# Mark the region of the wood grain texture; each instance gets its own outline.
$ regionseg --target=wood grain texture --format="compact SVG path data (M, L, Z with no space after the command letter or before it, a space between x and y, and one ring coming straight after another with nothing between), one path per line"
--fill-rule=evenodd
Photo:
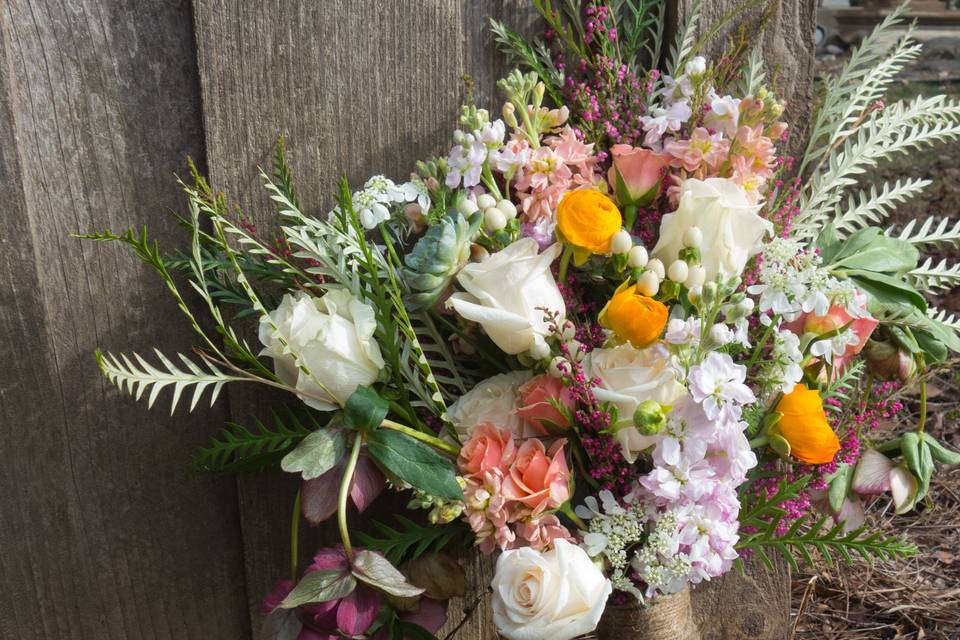
M223 409L172 418L161 408L151 413L101 379L92 355L96 347L144 352L154 344L169 352L188 349L192 336L160 282L126 250L69 238L71 233L145 225L168 247L178 234L169 211L181 203L172 175L183 168L185 154L202 155L202 134L189 5L185 2L8 0L0 5L0 251L0 416L0 602L0 638L22 640L72 638L83 640L235 640L249 637L234 484L221 479L187 479L185 471L190 454L224 418Z

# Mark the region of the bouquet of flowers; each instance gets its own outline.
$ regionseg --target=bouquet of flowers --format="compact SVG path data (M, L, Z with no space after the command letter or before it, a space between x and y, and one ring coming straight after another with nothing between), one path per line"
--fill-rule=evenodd
M472 103L463 107L448 154L421 162L406 182L375 175L356 191L343 181L332 212L313 217L302 210L280 142L264 184L278 211L278 236L262 235L196 172L186 185L189 252L165 254L141 232L92 234L88 238L126 243L161 276L201 341L191 356L96 354L105 377L150 405L168 388L174 410L187 395L192 410L206 393L213 403L226 383L258 383L289 393L291 405L274 414L273 424L231 425L193 460L199 470L252 473L278 468L303 478L293 522L336 520L341 544L318 551L310 567L297 567L264 601L270 638L429 638L446 620L445 601L466 591L464 572L446 552L465 542L498 556L492 594L495 623L503 637L568 639L594 630L608 602L648 602L726 573L746 555L829 560L831 555L891 558L916 552L910 543L866 529L863 503L889 493L898 514L924 501L937 464L956 464L960 457L925 432L925 378L960 347L960 321L931 306L926 295L960 283L960 266L920 259L924 247L960 241L960 223L929 220L896 230L878 227L895 206L926 187L926 179L858 188L858 177L886 157L960 137L960 105L941 96L885 105L882 99L897 70L919 53L909 30L889 52L882 44L903 13L897 10L868 37L837 76L827 79L808 144L799 158L785 156L784 107L744 29L715 61L703 58L694 11L669 52L661 56L664 3L590 0L563 5L535 0L549 28L544 40L529 42L496 21L494 36L521 65L499 83L506 100L497 118ZM384 489L400 494L410 513L361 531L350 525ZM920 386L921 418L898 435L877 430L878 422L902 410L901 393L907 384ZM258 341L244 338L245 319L257 321ZM185 302L188 291L201 300L199 311Z

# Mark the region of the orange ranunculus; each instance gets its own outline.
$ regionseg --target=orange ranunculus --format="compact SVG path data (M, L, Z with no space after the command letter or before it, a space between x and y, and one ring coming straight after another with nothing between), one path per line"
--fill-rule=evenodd
M638 292L636 284L625 284L619 287L599 316L601 324L615 333L617 337L632 344L635 348L644 348L659 338L666 324L668 317L668 309L664 304Z
M840 448L840 442L828 422L818 390L809 390L805 385L797 384L791 393L784 395L775 410L783 415L772 428L790 444L791 455L806 464L825 464L831 462Z
M574 248L575 263L581 264L592 254L609 254L612 237L622 228L622 218L620 212L609 197L593 189L582 189L566 193L557 208L557 229L562 239Z

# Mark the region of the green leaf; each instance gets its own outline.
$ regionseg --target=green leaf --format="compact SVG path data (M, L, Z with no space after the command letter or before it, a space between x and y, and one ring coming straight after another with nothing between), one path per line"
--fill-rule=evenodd
M344 410L344 424L349 428L365 432L370 432L378 428L386 416L389 410L389 402L367 386L360 385L347 401Z
M374 521L373 525L383 537L379 538L359 531L354 533L357 538L366 548L382 552L391 562L398 565L405 561L415 559L428 552L437 552L446 548L455 540L470 539L471 533L461 520L457 520L442 526L432 525L420 525L398 514L396 518L400 528L393 528L379 521Z
M847 495L852 478L853 467L848 464L841 464L829 482L828 495L830 507L834 513L838 513L841 509L843 502Z
M824 264L830 265L843 245L838 236L836 229L832 223L826 223L815 241L815 248L819 250L823 265Z
M920 482L918 493L915 502L919 502L923 497L927 495L934 470L933 456L929 444L926 442L924 433L924 441L922 441L919 449L920 457L919 473L918 478Z
M931 451L932 457L936 460L945 464L955 465L960 463L960 454L951 450L928 434L925 434L924 439Z
M453 463L428 446L404 434L386 429L380 429L370 433L367 440L368 450L371 456L388 471L400 479L432 496L449 499L463 499L463 492L456 480L456 473Z
M405 576L384 557L372 551L365 550L357 552L354 558L352 569L352 575L359 580L387 594L403 598L420 596L425 590L407 582Z
M342 430L333 428L326 428L315 431L303 439L294 450L288 453L281 461L281 468L287 473L302 473L303 480L309 480L319 477L335 466L343 456L346 448L345 439Z
M332 570L317 571L306 574L282 602L279 606L286 609L295 608L307 604L320 603L343 598L353 592L357 584L355 577L350 573Z
M883 235L880 229L873 227L868 227L853 234L847 239L829 266L835 270L840 269L847 271L855 269L894 274L901 274L916 268L920 253L911 243Z
M850 269L845 272L857 285L875 301L882 304L909 304L922 311L926 310L927 304L922 295L913 287L901 278L872 271Z

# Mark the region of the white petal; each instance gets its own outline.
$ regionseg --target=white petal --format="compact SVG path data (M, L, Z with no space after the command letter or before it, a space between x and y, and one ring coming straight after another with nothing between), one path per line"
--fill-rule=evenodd
M902 466L898 466L891 471L890 476L891 491L896 509L897 514L905 513L912 509L918 490L918 481L909 470Z
M852 489L858 493L868 495L880 494L890 490L890 477L894 464L888 457L873 449L866 449L856 467L852 482Z

